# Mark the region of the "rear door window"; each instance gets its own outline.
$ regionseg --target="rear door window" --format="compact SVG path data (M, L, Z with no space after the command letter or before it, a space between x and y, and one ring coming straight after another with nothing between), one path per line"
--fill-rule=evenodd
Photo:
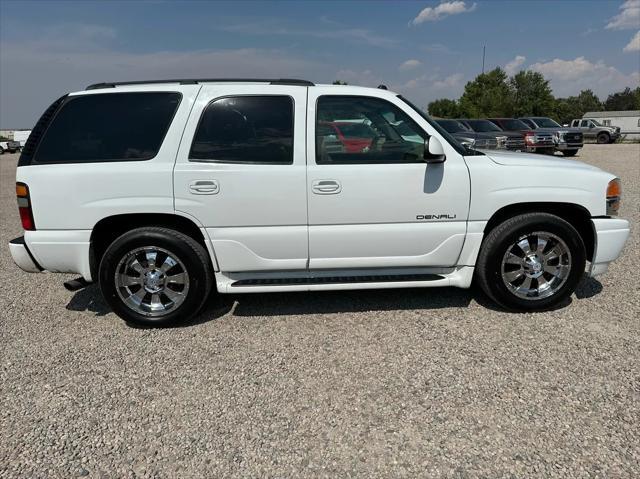
M189 156L190 161L204 161L234 163L265 164L293 164L293 98L281 95L258 96L239 96L219 98L211 102L204 111L194 137Z
M46 131L36 152L35 163L98 162L147 160L156 156L159 150L181 100L181 94L176 92L134 92L128 93L93 94L68 97Z

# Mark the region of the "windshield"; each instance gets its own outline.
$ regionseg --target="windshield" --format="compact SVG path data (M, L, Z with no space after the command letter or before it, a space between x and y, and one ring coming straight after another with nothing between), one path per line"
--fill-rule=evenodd
M466 156L477 155L485 155L477 150L474 150L462 144L454 137L428 115L405 98L400 95L396 96L424 119L459 153Z
M470 131L462 123L456 120L436 120L436 123L443 127L446 131L450 133L466 132Z
M561 127L560 125L553 120L549 118L535 118L534 120L538 127L543 128L556 128Z
M503 131L497 126L493 123L487 120L466 120L467 124L476 132L498 132Z
M511 131L528 130L529 128L525 123L519 120L515 119L506 119L501 121L501 125L505 131Z
M603 127L601 126L603 126L599 121L595 120L592 119L591 122L597 126Z

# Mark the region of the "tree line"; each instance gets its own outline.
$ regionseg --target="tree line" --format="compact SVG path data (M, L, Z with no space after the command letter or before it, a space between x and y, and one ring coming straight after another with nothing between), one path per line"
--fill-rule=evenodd
M468 82L461 97L457 100L442 98L429 103L427 109L431 116L445 118L464 118L541 116L552 117L561 123L567 123L576 118L582 118L583 114L590 111L640 110L640 87L633 89L629 88L610 94L603 102L589 89L581 91L578 95L565 98L555 98L548 82L540 72L524 70L510 77L499 67L486 73L480 74L473 80Z

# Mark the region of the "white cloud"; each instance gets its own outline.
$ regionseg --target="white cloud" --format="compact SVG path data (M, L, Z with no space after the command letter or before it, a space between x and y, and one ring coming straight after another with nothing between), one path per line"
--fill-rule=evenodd
M525 63L526 57L521 55L517 55L514 59L507 63L504 67L505 72L510 76L514 75L521 69L520 67Z
M349 85L364 86L369 86L374 87L384 83L382 77L367 69L359 71L348 69L341 69L335 75L336 79L346 81Z
M640 27L640 0L626 0L620 7L620 11L617 15L610 19L608 24L606 26L607 29L613 29L617 30L635 28Z
M348 28L344 27L340 28L305 29L298 27L292 27L273 20L265 20L260 22L253 22L227 25L219 27L219 30L235 33L240 33L248 35L273 36L273 35L284 36L290 36L311 37L332 40L344 40L373 46L388 47L398 43L395 39L381 35L380 33L361 28ZM322 23L327 23L333 26L340 26L337 22L328 22L324 19Z
M460 73L456 73L451 75L450 75L441 80L437 80L433 83L434 89L454 89L462 85L463 75Z
M418 25L425 22L433 21L437 21L447 17L447 16L470 12L476 9L476 2L467 7L466 1L454 0L456 1L443 2L435 7L425 7L409 24Z
M399 69L403 71L413 70L414 69L418 67L422 64L419 60L413 59L409 59L400 65Z
M628 52L633 52L640 51L640 31L638 31L632 38L628 44L624 47L623 51Z
M530 65L529 69L541 73L549 80L555 95L561 97L578 94L582 89L591 89L600 96L605 96L610 93L624 88L628 86L632 87L640 82L640 73L636 71L629 74L625 74L614 67L606 65L602 60L593 63L582 56L571 60L556 59L546 62L540 62Z

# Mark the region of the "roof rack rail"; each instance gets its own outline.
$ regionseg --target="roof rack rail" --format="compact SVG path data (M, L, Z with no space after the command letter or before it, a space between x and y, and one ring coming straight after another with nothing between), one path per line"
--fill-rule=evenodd
M171 79L161 80L139 81L115 82L105 82L93 84L86 87L86 90L113 88L117 86L152 84L165 84L169 83L190 84L221 82L251 82L268 83L274 85L287 85L310 86L315 86L314 82L298 79L266 79L244 78L217 78L213 79Z

